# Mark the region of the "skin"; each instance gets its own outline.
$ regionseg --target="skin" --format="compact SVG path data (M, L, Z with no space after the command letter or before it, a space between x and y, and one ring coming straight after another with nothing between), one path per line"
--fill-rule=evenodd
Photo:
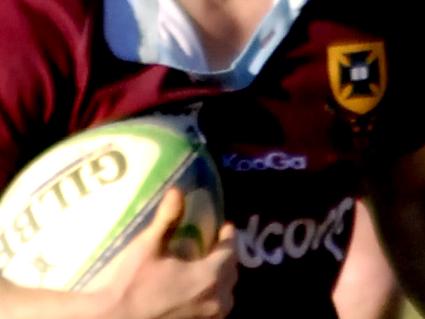
M170 257L165 250L169 232L181 214L182 200L178 191L173 190L165 197L157 217L148 229L135 239L103 275L111 280L99 284L86 292L70 293L25 289L0 279L0 319L29 319L33 318L56 319L107 319L136 318L140 319L195 318L224 318L232 306L232 290L237 277L234 245L235 229L227 224L221 229L219 243L207 257L196 261L186 262ZM425 171L419 163L425 158L422 152L384 166L372 167L366 182L369 196L368 203L388 247L397 271L405 281L406 289L418 292L411 295L417 303L425 293L425 283L408 274L421 272L425 265L425 252L420 248L425 239L425 225L419 222L415 229L411 229L412 220L423 221L423 195L425 179L414 175L425 176ZM271 6L273 1L239 0L178 0L192 18L202 40L210 66L215 69L226 67L244 46L263 17ZM351 292L350 297L363 293L360 288ZM357 254L350 254L345 264L350 263ZM401 190L394 185L408 185L408 189ZM411 247L408 250L396 247Z
M383 251L370 215L363 203L358 203L358 208L356 211L354 224L355 226L352 241L347 254L347 258L343 267L333 294L333 298L340 318L345 319L399 319L400 297L401 293L394 273Z
M64 293L18 287L4 280L0 280L0 292L1 298L0 319L28 319L32 318L55 319L133 319L147 319L224 318L233 306L232 290L237 278L235 250L235 231L232 225L227 224L221 229L218 242L212 252L205 257L194 261L184 261L171 256L166 249L170 233L183 213L183 194L176 189L172 189L165 196L151 225L137 237L102 275L108 280L101 280L102 284L85 292Z
M400 293L397 281L384 253L371 220L362 204L356 216L356 226L354 232L354 238L333 296L336 307L341 318L346 319L361 319L394 318L393 308L397 307ZM218 69L226 67L244 47L254 32L258 24L272 6L273 1L239 0L178 0L179 3L192 18L205 49L207 60L213 69ZM375 284L370 288L370 282L373 278ZM365 287L367 287L368 294L365 294Z
M169 234L182 212L182 196L177 190L171 190L164 199L158 214L151 226L136 238L101 276L110 280L99 279L86 292L76 293L66 293L18 287L0 278L0 294L2 302L0 306L0 319L29 319L33 318L54 319L113 319L130 318L145 319L224 318L233 306L232 290L236 281L235 231L232 225L225 224L221 230L218 242L214 250L207 256L199 260L187 262L171 257L163 248L167 246ZM235 56L244 45L269 7L272 1L241 1L237 5L235 1L198 2L182 1L202 35L202 40L208 54L208 60L212 67L223 67ZM236 40L233 44L228 43L229 29ZM238 10L245 15L234 14L236 5L248 10ZM202 18L208 13L208 19ZM218 29L216 22L221 22Z
M266 14L272 6L272 0L201 0L197 1L191 0L177 0L182 7L192 18L195 26L200 36L202 42L209 66L213 69L222 69L228 66L231 61L236 57L246 44L252 35L260 21Z
M370 164L369 173L365 181L367 205L373 214L374 220L379 230L379 235L383 242L385 254L389 257L391 264L401 283L402 288L406 291L412 302L424 316L425 312L425 277L421 275L425 266L425 252L423 244L425 240L425 221L424 217L425 205L425 146L416 151L396 159L377 159L376 165Z

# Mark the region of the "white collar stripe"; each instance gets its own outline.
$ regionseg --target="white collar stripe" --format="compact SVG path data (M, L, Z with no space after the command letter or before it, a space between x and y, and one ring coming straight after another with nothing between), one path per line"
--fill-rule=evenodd
M105 16L104 28L106 40L111 50L118 58L128 61L150 64L161 64L189 72L194 78L198 78L203 81L213 81L221 84L224 88L235 89L247 86L255 77L276 48L288 32L293 22L299 14L300 10L307 0L276 0L272 8L262 21L245 48L227 69L219 71L209 71L202 46L197 35L184 11L180 9L174 0L104 0Z

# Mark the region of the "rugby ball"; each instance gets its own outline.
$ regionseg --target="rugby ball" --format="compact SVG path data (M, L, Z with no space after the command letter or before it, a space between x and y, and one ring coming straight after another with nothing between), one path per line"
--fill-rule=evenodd
M213 161L201 139L165 122L143 119L133 119L88 129L63 140L46 150L27 165L6 188L0 199L0 270L3 277L23 286L61 290L79 290L88 284L129 241L149 223L165 190L175 185L185 192L185 211L183 219L170 242L170 249L181 258L194 258L204 255L216 240L217 232L223 220L223 206L220 179Z

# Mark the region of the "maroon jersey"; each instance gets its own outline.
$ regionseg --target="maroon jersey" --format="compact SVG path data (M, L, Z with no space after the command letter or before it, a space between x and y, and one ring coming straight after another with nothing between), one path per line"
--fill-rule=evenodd
M377 1L328 1L312 0L305 6L289 32L276 49L253 82L242 89L224 91L214 84L194 79L190 74L162 66L124 61L113 55L104 39L102 1L64 0L2 0L0 11L0 182L4 186L23 164L47 146L79 130L109 121L155 113L164 116L188 114L197 105L199 126L222 173L227 218L235 223L239 230L238 249L240 260L240 278L235 291L236 304L231 318L336 318L331 299L331 292L344 258L351 232L356 197L360 195L359 188L363 159L371 157L382 160L417 148L423 141L416 95L416 82L410 83L416 54L406 49L410 39L401 36L407 27L401 25L392 11L377 21L383 2Z

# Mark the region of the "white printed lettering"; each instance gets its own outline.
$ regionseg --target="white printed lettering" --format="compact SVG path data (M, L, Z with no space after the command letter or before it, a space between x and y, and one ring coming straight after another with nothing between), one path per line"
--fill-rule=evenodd
M245 232L241 231L237 236L238 240L238 248L239 256L241 261L246 267L251 268L256 268L262 265L263 259L259 252L258 245L255 244L255 238L257 234L258 230L259 216L254 214L249 220L247 228Z
M256 246L257 251L259 251L263 260L271 264L276 265L281 263L283 259L283 251L282 247L275 247L272 251L268 252L264 249L265 245L264 244L267 238L272 235L281 236L283 235L283 225L275 222L270 224L259 234Z
M300 258L305 255L307 251L311 244L316 228L316 224L314 220L308 219L301 219L291 222L287 228L286 233L284 237L284 246L288 255L295 259ZM295 231L300 227L305 228L304 233L304 237L300 244L297 244L295 238Z
M261 266L265 262L274 265L281 264L284 260L285 254L292 259L298 259L303 257L307 254L309 250L316 250L323 246L337 261L341 261L344 256L344 252L337 244L334 237L342 233L345 227L344 222L344 217L347 212L353 209L355 203L352 198L344 198L336 207L331 209L322 223L318 223L314 219L303 218L294 220L285 226L277 222L273 222L265 226L263 230L259 230L260 215L253 215L249 218L247 226L245 230L239 230L238 243L238 251L241 264L248 268L256 268ZM273 237L282 244L271 248L266 246L266 242Z

